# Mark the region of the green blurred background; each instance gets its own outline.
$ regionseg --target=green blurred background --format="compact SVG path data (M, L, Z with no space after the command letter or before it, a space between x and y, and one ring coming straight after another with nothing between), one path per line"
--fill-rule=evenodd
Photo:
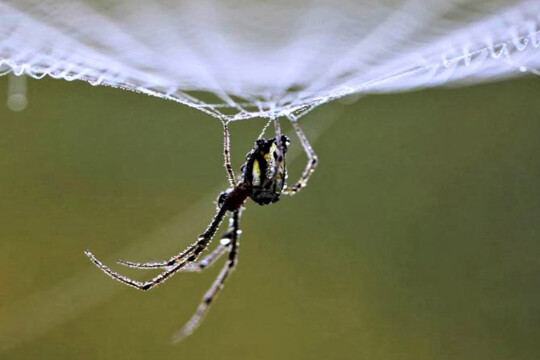
M403 94L367 96L351 105L335 102L319 108L300 120L320 157L320 165L308 187L298 195L266 208L249 202L244 214L239 266L196 334L174 347L168 339L188 319L218 271L217 267L203 274L180 274L151 292L141 293L112 281L94 267L82 253L87 248L116 269L143 280L155 274L119 268L112 263L118 257L137 261L167 258L194 240L213 216L215 196L227 186L221 156L221 128L218 121L179 104L124 91L48 79L29 82L29 108L17 114L0 105L0 359L409 359L540 359L540 141L540 82L537 77L458 89L432 89ZM265 121L258 119L232 124L233 159L237 170ZM290 165L293 179L305 164L294 137ZM7 77L0 77L0 100L7 97Z

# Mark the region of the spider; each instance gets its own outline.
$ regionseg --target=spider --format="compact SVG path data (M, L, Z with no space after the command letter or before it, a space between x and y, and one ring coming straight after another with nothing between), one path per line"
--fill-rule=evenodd
M223 146L224 164L230 185L230 188L220 194L217 201L216 212L206 230L198 236L198 240L178 254L165 261L141 263L119 260L117 264L138 269L163 269L160 274L145 282L136 281L115 272L101 262L88 249L84 252L96 266L113 279L142 291L147 291L164 282L177 272L200 272L214 264L223 254L228 254L227 259L217 277L203 297L194 314L178 333L173 336L173 342L179 341L193 333L202 321L214 299L237 264L240 230L240 219L244 203L250 198L261 206L277 202L282 194L293 195L297 193L306 185L318 162L317 157L303 132L295 119L291 121L293 128L309 160L298 181L290 187L286 186L287 171L285 158L290 139L281 133L279 120L273 119L276 136L267 140L259 136L241 168L242 174L238 183L231 164L230 155L230 136L228 122L223 121ZM219 243L215 249L200 260L201 253L206 250L227 213L230 213L228 229L220 238Z

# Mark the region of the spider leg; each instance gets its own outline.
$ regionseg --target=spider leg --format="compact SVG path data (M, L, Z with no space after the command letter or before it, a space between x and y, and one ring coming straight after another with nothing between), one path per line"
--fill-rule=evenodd
M172 267L168 268L167 270L148 281L144 282L140 282L129 278L112 271L109 267L105 265L96 258L90 251L86 250L85 253L94 264L105 273L112 278L120 282L143 291L149 290L154 287L168 279L172 275L177 272L180 268L186 265L187 261L185 261L178 263Z
M171 259L175 259L173 263L166 267L165 271L148 281L144 282L136 281L115 272L98 260L90 251L86 250L85 253L94 264L110 277L129 286L145 291L157 286L165 281L188 264L197 260L200 255L207 247L215 234L227 211L227 202L225 201L220 207L205 232L200 235L197 242L192 245L186 250Z
M168 261L155 262L139 263L122 260L121 259L117 260L118 264L133 268L142 269L168 268L172 266L179 261L192 252L195 247L194 243L187 248L179 254L172 257Z
M227 279L236 266L238 253L239 239L241 232L239 229L239 222L242 210L241 208L234 211L230 218L230 231L228 231L230 237L229 256L223 267L215 280L203 297L195 313L179 332L173 335L172 340L174 342L178 342L192 334L195 329L199 326L207 313L213 301L219 292L223 287Z
M233 168L231 163L230 148L230 133L228 125L228 121L222 121L223 127L223 146L224 164L228 177L229 183L232 188L236 187L236 179Z
M281 192L286 195L294 195L299 192L302 188L306 186L309 179L311 175L314 171L318 163L318 158L308 140L296 120L291 121L291 122L296 134L300 141L307 156L308 160L305 168L300 178L294 185L290 186L286 186L286 188Z
M278 118L276 118L273 120L276 137L279 142L280 139L282 134L281 132L281 128L280 123Z
M184 266L180 271L185 272L199 272L209 267L223 255L231 244L231 229L221 236L220 240L220 244L210 253L197 262L189 263ZM128 267L140 269L157 268L168 268L172 266L165 262L143 263L135 263L121 260L117 260L117 263Z
M194 268L201 269L208 267L224 253L227 247L221 244L213 250L213 251L198 262L194 263L189 263L184 266L181 270L186 272L193 271L199 271ZM127 267L139 269L161 269L170 268L171 266L168 261L163 262L159 262L137 263L121 260L117 260L117 264L123 265Z
M213 265L226 251L228 246L220 245L209 254L204 257L200 260L196 262L190 263L185 266L180 270L183 272L200 272L209 267Z
M227 232L222 235L220 239L220 243L211 253L207 255L199 261L187 264L181 271L188 272L200 272L209 267L213 265L232 245L232 238L234 229L230 228Z

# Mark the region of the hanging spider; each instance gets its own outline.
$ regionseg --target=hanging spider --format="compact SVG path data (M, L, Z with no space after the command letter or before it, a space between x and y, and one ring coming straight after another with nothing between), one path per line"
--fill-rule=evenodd
M196 329L204 317L216 295L223 286L230 273L234 270L237 262L240 231L239 223L244 204L249 197L261 206L279 201L281 194L294 195L304 187L317 164L317 157L303 132L294 118L292 125L308 158L307 164L299 180L291 187L286 186L287 171L285 158L290 139L281 133L277 118L274 122L276 136L268 140L260 137L256 140L253 148L247 155L245 163L241 167L242 175L238 184L230 160L230 138L228 122L223 122L224 164L231 187L218 196L216 212L206 230L198 237L197 241L178 254L163 262L138 263L120 260L116 263L129 267L140 269L163 269L163 272L146 282L139 282L114 272L100 261L88 250L84 252L94 264L112 278L127 285L143 291L149 290L162 283L179 271L190 272L199 272L210 266L223 255L228 253L227 260L212 285L203 297L195 313L179 332L173 336L173 341L177 342L189 335ZM199 260L203 251L207 249L226 213L230 213L228 230L221 236L218 246L210 253Z

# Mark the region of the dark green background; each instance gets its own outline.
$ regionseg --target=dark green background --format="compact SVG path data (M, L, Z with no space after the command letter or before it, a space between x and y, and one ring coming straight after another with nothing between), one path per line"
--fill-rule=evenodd
M540 141L540 81L534 77L459 89L436 89L404 94L368 96L351 105L335 102L314 111L300 120L320 157L320 166L306 190L269 208L248 203L244 215L240 264L200 329L183 343L171 346L168 337L185 323L217 273L215 268L205 274L179 274L149 294L126 288L100 273L82 253L86 247L110 265L118 256L136 261L166 258L196 239L212 216L215 196L227 185L221 157L221 129L218 121L185 106L129 92L55 80L29 81L29 108L17 114L0 105L0 359L202 359L490 359L540 359ZM237 170L265 121L256 119L232 124L233 159ZM290 169L296 175L305 163L293 138ZM0 78L0 100L7 97L7 77ZM143 280L155 273L121 270Z

